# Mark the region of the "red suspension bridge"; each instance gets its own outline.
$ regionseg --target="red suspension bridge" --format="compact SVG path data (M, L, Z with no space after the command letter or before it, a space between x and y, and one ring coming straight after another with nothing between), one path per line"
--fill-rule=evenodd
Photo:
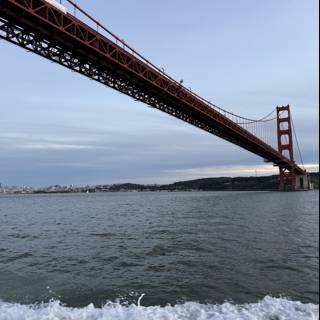
M146 104L169 114L239 146L261 157L279 168L280 190L296 190L309 188L308 176L303 166L302 158L291 115L289 106L278 107L265 117L258 119L251 119L237 115L219 107L204 99L183 85L183 81L177 82L162 70L153 64L96 20L71 0L66 0L63 4L54 0L0 0L0 37L10 42L86 76ZM296 163L293 150L295 141L302 166Z

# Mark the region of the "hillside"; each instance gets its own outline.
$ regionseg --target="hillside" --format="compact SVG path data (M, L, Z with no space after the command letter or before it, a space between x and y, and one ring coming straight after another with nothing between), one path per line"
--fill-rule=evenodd
M210 178L199 179L187 181L177 182L172 184L162 185L154 185L150 186L126 183L128 184L120 184L114 185L109 188L109 191L131 190L146 191L157 191L168 190L175 191L182 190L221 191L255 191L278 190L278 178L277 174L272 176L252 177L238 177L232 178L228 177ZM315 189L319 189L319 173L310 173L311 180L314 184Z

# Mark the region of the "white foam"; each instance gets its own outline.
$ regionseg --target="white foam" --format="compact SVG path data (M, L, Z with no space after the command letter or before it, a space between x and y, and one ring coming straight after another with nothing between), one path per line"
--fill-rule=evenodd
M58 301L52 301L48 304L34 305L25 305L0 302L0 320L319 320L319 306L314 304L304 304L282 298L274 298L267 296L261 301L257 303L238 305L229 303L225 303L221 305L206 305L190 302L174 306L158 307L144 307L135 305L125 306L115 303L108 303L102 308L96 308L91 304L83 308L69 308L64 306Z

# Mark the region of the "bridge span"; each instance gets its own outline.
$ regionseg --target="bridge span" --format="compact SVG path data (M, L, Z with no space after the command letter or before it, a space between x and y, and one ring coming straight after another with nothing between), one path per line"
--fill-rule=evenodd
M148 105L160 110L241 147L261 157L279 168L280 176L280 190L289 190L308 189L307 172L295 162L293 152L293 142L291 114L289 106L277 107L277 116L273 118L267 117L256 120L250 119L236 115L221 108L204 99L187 88L182 83L175 80L153 64L102 25L71 0L64 0L74 9L73 14L64 6L54 0L0 0L0 37L10 42L86 76ZM259 136L257 126L274 121L278 128L272 133L278 142L276 146L264 138L264 134ZM83 16L84 20L76 16L76 12ZM93 25L88 24L83 21L91 21Z

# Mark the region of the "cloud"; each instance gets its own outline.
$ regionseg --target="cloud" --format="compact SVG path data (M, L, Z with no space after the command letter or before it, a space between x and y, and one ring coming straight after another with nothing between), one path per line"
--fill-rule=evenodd
M37 126L33 128L23 128L19 131L0 132L0 148L3 152L0 158L0 167L7 168L1 175L2 183L15 184L47 185L52 183L61 184L89 184L128 182L147 183L168 183L183 180L222 176L239 176L276 174L277 170L270 165L262 165L262 159L240 148L193 127L173 119L177 126L173 127L170 120L168 127L163 126L166 130L153 130L151 117L149 121L149 127L138 130L121 131L115 132L109 128L105 129L58 125L50 126ZM161 121L167 123L167 119L161 120L157 117L154 122L161 127Z
M13 63L1 64L0 95L0 181L10 184L22 184L45 185L55 183L104 183L128 181L147 183L170 182L209 176L232 175L247 175L276 173L276 168L264 165L262 159L240 148L160 112L144 105L88 79L18 48L6 42L1 42L0 56L11 59ZM231 13L228 4L207 0L203 6L183 7L183 14L177 15L181 8L172 4L172 10L166 12L166 6L154 4L160 10L153 10L147 18L151 22L162 10L167 20L165 27L153 24L153 30L145 28L146 19L134 20L134 15L127 14L125 24L114 15L109 16L108 23L125 31L130 39L156 62L160 62L170 74L190 86L202 96L235 113L252 118L261 118L278 104L290 102L304 160L312 167L318 160L318 96L316 32L314 10L305 2L290 4L273 1L247 8L241 4ZM103 1L93 1L90 6L98 12L111 12ZM187 36L195 43L191 47L185 40ZM136 2L131 8L137 10ZM191 18L197 23L189 24ZM111 6L119 6L115 1ZM232 19L224 19L231 14ZM144 0L138 5L143 7Z
M55 143L52 142L48 143L27 143L21 146L17 146L23 149L38 150L43 150L48 151L53 150L57 151L70 150L85 150L92 149L95 147L88 145L81 145L62 143Z
M48 151L81 150L85 150L98 147L87 143L86 139L80 140L73 137L60 136L54 135L56 136L44 135L42 134L38 136L34 134L20 133L12 132L10 133L0 133L0 145L2 149L12 150L16 152L20 150Z

